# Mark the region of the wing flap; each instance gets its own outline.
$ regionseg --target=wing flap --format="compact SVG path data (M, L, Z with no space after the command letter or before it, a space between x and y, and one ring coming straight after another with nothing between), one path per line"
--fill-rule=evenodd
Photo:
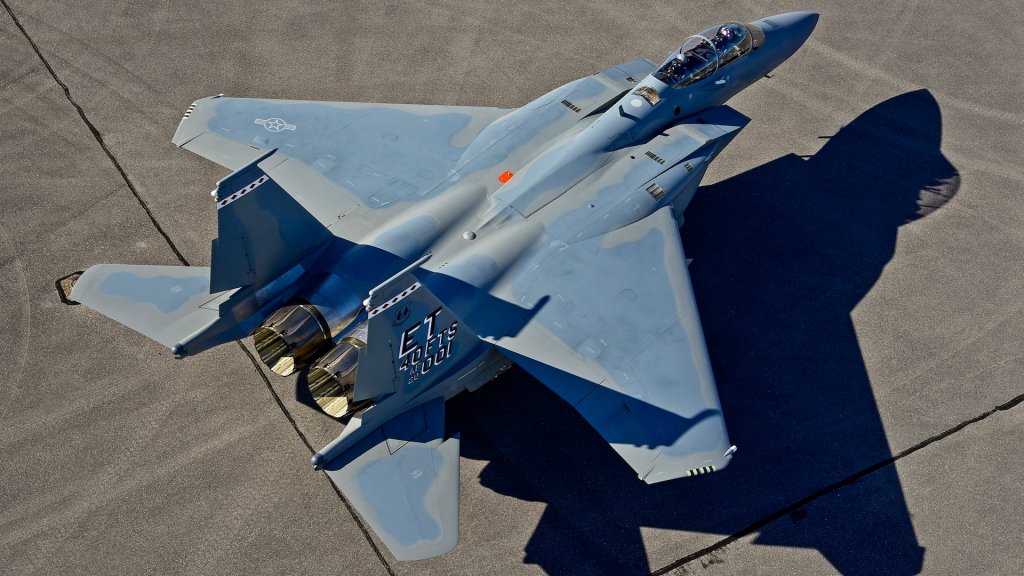
M233 141L208 132L203 132L179 146L232 170L237 170L245 166L266 152L266 149Z
M428 558L449 552L458 542L459 462L459 441L457 437L444 440L444 400L439 398L405 412L371 432L359 442L323 467L330 478L366 520L396 558L400 560L412 560Z

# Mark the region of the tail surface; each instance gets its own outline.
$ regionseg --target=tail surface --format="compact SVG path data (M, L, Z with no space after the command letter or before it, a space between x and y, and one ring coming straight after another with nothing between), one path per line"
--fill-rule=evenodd
M215 292L251 285L258 289L266 285L290 269L332 237L331 233L311 215L259 165L265 163L267 171L283 161L285 157L272 158L276 150L271 150L219 182L215 193L218 215L218 237L212 242L210 291Z
M355 385L355 400L367 399L394 392L414 395L458 365L460 360L480 344L479 338L445 305L409 271L399 274L371 291L366 303L368 312L367 331L367 345L360 358L360 370Z
M309 263L333 235L267 174L261 162L269 169L284 159L271 158L275 151L271 150L219 182L214 194L218 213L218 238L212 242L211 267L169 266L138 266L103 264L92 266L75 282L72 291L73 299L171 348L176 358L191 355L214 346L246 337L301 286Z
M170 348L177 358L247 336L251 328L243 320L237 321L229 316L222 318L219 309L221 304L227 301L234 291L214 293L209 292L210 268L203 267L100 264L90 267L75 281L71 295L72 299Z

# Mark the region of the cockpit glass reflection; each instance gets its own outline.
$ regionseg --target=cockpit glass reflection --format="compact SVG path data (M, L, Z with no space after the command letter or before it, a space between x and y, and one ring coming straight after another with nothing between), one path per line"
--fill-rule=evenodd
M737 23L726 23L708 29L700 34L692 36L685 41L674 56L668 59L654 74L655 78L666 84L681 88L703 79L715 73L720 68L734 61L751 50L752 45L750 33L744 25Z
M712 74L717 68L718 57L715 49L708 39L698 36L692 36L685 41L678 51L675 56L666 61L654 74L655 78L668 85L673 85L678 88L691 84Z
M751 50L751 38L745 26L738 23L727 23L704 32L702 36L709 38L717 50L719 57L719 67L724 66Z

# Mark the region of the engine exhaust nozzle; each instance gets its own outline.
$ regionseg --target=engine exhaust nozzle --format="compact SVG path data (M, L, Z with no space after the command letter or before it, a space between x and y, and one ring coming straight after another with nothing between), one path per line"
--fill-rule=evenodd
M323 411L332 416L339 417L362 408L370 401L354 401L353 397L358 365L358 353L365 345L365 332L365 325L353 330L353 335L343 338L341 342L316 362L309 372L307 384L313 398Z
M261 360L275 373L282 376L287 376L293 373L315 354L324 344L330 341L330 329L323 317L314 306L307 304L295 304L285 306L277 310L262 324L254 332L254 343Z

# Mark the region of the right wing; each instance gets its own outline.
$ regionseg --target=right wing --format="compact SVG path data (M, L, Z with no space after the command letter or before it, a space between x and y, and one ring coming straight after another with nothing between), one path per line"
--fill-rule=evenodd
M712 472L727 466L732 453L681 245L677 223L667 206L645 219L601 236L545 250L533 256L497 291L504 297L536 311L530 320L515 333L488 337L503 353L571 404L647 483ZM460 313L467 323L476 327L479 316ZM494 314L491 306L480 306L477 315Z

